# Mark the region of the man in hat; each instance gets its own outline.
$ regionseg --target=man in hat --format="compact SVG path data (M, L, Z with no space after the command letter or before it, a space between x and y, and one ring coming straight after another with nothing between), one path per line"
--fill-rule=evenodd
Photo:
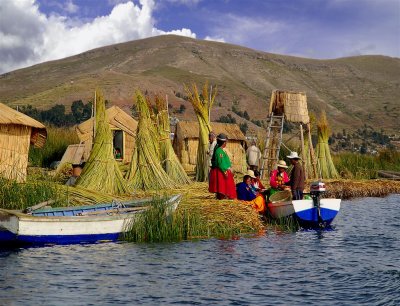
M212 157L212 162L210 174L209 179L209 192L216 193L217 199L236 199L236 188L233 176L231 169L231 163L228 155L225 150L226 144L228 139L225 134L222 133L217 136L217 144L214 153Z
M303 198L303 193L305 181L305 176L304 171L299 161L301 158L299 157L297 152L291 152L291 154L286 158L290 159L290 161L293 166L292 172L291 172L289 184L291 188L293 199L294 200L302 200Z
M279 160L277 164L277 169L272 171L270 179L270 185L271 187L270 192L270 196L279 191L280 191L284 190L286 186L284 185L289 182L289 178L287 172L286 174L286 170L288 167L285 161L283 160Z
M217 144L216 136L214 132L210 132L209 135L209 147L207 153L208 154L209 166L210 167L212 166L211 162L215 148Z

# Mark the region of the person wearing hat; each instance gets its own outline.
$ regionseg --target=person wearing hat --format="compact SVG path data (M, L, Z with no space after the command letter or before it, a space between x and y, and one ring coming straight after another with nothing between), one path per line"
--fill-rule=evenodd
M237 197L235 184L232 171L231 170L231 162L227 153L225 149L228 138L225 134L222 133L217 136L217 144L212 157L211 164L211 169L209 177L209 192L216 194L217 199L234 199Z
M210 132L209 135L209 147L207 152L209 163L209 167L213 166L212 165L211 160L212 162L212 157L216 146L217 144L216 136L214 132Z
M270 196L279 191L281 191L285 189L285 184L289 182L289 178L287 172L286 174L286 170L288 167L285 161L283 160L279 160L277 164L277 169L272 171L270 179L270 185L271 187L270 192Z
M291 152L291 154L286 158L290 159L290 161L293 166L293 168L290 177L289 184L291 188L293 200L302 200L303 198L303 193L305 182L305 176L304 171L299 161L301 158L299 157L297 152Z
M250 205L260 213L262 214L264 213L266 208L264 196L258 192L255 194L252 189L252 179L251 174L255 178L254 174L250 173L245 175L242 182L236 185L237 195L238 200L241 200L243 204ZM251 171L252 173L252 170L248 170Z

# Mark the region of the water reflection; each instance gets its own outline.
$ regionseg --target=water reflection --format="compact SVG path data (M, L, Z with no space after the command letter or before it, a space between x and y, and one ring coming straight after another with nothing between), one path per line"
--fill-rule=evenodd
M400 269L400 243L397 217L400 213L400 195L394 195L383 199L361 199L344 202L335 223L336 229L329 231L301 231L293 233L268 231L263 236L236 240L221 240L215 239L176 243L133 244L129 243L61 246L0 251L0 305L41 305L144 304L153 305L157 304L279 305L359 304L400 304Z

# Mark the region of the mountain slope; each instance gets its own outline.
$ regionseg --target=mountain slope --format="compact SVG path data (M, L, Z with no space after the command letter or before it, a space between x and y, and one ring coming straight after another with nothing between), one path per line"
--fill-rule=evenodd
M87 101L92 98L96 86L102 88L106 98L113 103L128 109L131 104L134 92L137 88L152 93L168 94L169 102L176 110L182 104L186 106L186 111L177 117L194 118L190 104L179 97L184 96L183 83L195 82L199 84L207 80L212 84L217 84L219 92L212 116L212 121L229 112L234 102L237 109L248 112L252 119L265 120L270 94L273 89L303 91L307 93L309 109L316 112L325 109L334 130L355 129L365 124L391 131L400 131L400 121L396 120L400 115L400 59L381 56L362 56L328 60L317 60L278 55L253 50L235 45L192 39L180 36L166 35L99 48L60 60L48 62L0 75L0 102L12 105L23 105L30 104L42 108L48 108L57 103L69 105L75 100ZM232 113L239 122L244 120Z

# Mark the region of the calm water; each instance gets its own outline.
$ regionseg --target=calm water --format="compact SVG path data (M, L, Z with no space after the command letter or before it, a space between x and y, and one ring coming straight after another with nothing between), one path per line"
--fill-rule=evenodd
M400 195L393 195L386 198L366 198L343 202L342 208L335 222L335 230L327 232L303 231L295 233L268 232L265 236L227 241L211 239L202 241L160 244L132 244L131 243L44 247L0 252L0 305L67 305L142 304L155 305L178 304L229 305L342 305L400 305Z

